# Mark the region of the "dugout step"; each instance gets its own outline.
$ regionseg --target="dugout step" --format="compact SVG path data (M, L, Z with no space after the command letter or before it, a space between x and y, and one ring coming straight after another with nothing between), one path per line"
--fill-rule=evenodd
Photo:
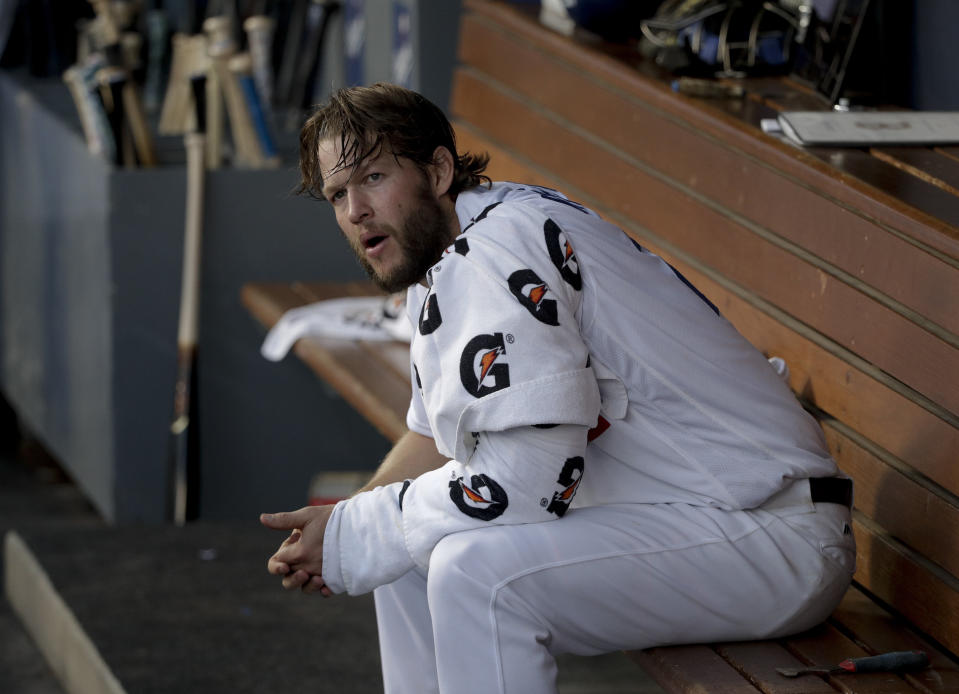
M73 694L134 694L138 692L204 692L208 694L259 694L264 691L292 691L307 686L345 694L383 691L372 597L324 599L287 593L265 569L266 556L278 545L280 534L252 524L222 524L202 522L182 527L127 527L54 525L8 531L4 539L7 598L65 688ZM559 694L661 694L662 690L622 652L593 657L562 656L559 660Z
M201 523L184 527L69 527L19 528L6 534L4 541L7 598L67 691L77 694L108 692L205 692L209 694L293 690L313 682L338 692L368 692L382 690L372 598L321 600L287 593L265 569L266 559L282 538L280 534L260 527L255 520L249 524Z

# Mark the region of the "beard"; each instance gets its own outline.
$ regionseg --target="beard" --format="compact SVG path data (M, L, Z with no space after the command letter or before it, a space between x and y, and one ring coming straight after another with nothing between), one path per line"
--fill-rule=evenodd
M389 293L401 291L422 280L428 271L442 256L443 252L452 241L450 221L436 198L431 195L425 186L420 190L414 207L399 229L386 225L372 227L388 234L397 245L401 253L401 259L395 267L380 275L365 256L365 248L351 244L358 261L373 282L382 290Z

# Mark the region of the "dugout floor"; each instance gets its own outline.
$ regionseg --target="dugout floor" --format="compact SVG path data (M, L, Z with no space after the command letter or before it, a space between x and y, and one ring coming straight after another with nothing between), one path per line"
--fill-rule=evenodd
M0 455L0 532L5 536L7 589L0 604L0 691L21 694L64 694L68 689L76 694L198 692L206 694L312 690L344 693L382 691L372 601L369 597L321 599L286 593L265 570L265 559L278 542L276 534L251 522L190 524L186 527L107 527L55 465ZM560 664L560 694L653 694L660 691L625 655L618 653L594 658L564 658Z

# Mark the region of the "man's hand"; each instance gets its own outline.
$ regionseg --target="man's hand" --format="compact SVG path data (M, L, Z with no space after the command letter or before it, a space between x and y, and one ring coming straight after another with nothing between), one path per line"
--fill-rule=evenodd
M285 589L299 588L306 593L319 593L328 598L332 593L322 580L323 543L326 526L334 506L309 506L293 512L260 515L260 522L267 527L279 530L291 530L291 534L280 546L278 550L268 561L268 572L275 575L283 576L282 584Z

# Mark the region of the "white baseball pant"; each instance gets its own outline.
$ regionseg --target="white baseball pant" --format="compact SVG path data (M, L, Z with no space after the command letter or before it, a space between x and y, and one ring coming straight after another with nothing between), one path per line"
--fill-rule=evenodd
M590 655L659 645L757 639L796 633L822 622L838 604L854 572L855 554L848 508L838 504L809 502L808 483L800 480L757 510L732 512L678 504L609 506L574 509L558 521L516 526L495 526L449 535L435 547L427 574L417 569L374 591L386 694L556 693L556 654Z

